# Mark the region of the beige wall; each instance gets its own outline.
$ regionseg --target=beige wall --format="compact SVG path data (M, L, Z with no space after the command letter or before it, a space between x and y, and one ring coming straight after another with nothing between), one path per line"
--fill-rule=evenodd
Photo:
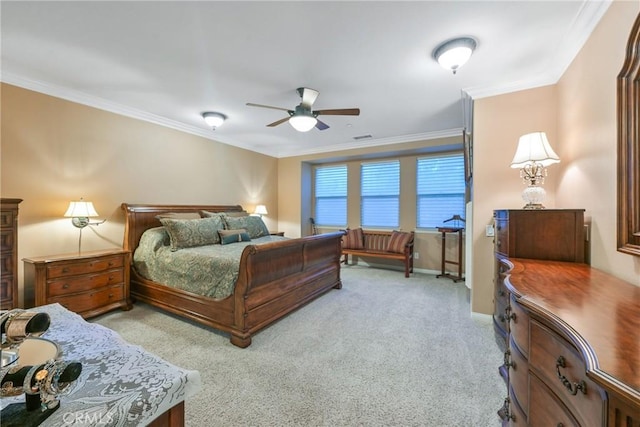
M617 252L616 231L617 152L616 79L623 65L628 37L636 17L640 11L640 1L614 1L604 18L558 84L558 137L562 142L558 156L571 160L563 163L559 175L556 197L563 205L584 207L591 222L591 265L640 286L640 258Z
M520 208L524 204L519 197L523 187L517 171L508 168L520 135L537 130L544 130L561 160L560 164L549 167L549 177L544 184L548 194L546 206L553 208L585 208L587 220L592 223L591 242L591 262L593 266L640 286L640 258L616 252L616 77L622 66L627 39L634 20L640 9L640 3L615 1L574 61L556 85L476 100L474 108L474 139L473 268L472 311L489 314L493 308L492 295L493 284L492 239L484 236L485 225L491 222L493 208Z
M8 85L2 85L1 152L1 197L22 198L19 216L19 283L22 290L22 258L35 256L77 252L78 230L63 215L70 201L82 197L93 202L101 218L108 221L98 227L87 227L83 232L83 250L121 247L123 239L124 216L120 208L120 203L219 204L240 204L250 211L259 203L266 205L270 214L264 218L269 229L276 229L278 213L277 159L157 125L111 113Z

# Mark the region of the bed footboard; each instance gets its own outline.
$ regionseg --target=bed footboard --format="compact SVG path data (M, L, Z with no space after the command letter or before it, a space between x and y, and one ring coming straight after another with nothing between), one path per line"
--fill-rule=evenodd
M231 332L231 342L240 347L245 347L251 344L251 336L256 332L322 294L333 288L340 289L342 285L340 277L340 253L342 232L336 232L296 239L249 246L244 250L240 264L240 272L234 294L234 328Z

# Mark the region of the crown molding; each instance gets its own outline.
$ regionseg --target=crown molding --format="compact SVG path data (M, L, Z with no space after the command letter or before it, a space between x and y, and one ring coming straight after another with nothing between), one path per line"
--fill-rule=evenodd
M471 87L462 89L474 99L500 95L540 87L557 83L578 54L608 9L613 0L600 0L598 1L583 1L580 9L571 24L567 27L567 31L556 49L546 73L534 79L523 80L515 82L510 82L503 85L484 87Z
M285 151L280 151L276 157L281 158L330 153L341 151L375 147L430 140L442 138L455 137L459 137L462 139L463 128L454 128L451 129L415 134L376 139L367 139L362 141L348 142L326 146L317 149L301 150L295 152Z

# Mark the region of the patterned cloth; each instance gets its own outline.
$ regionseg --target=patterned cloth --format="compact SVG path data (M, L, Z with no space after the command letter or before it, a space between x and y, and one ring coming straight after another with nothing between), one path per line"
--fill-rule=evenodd
M49 313L52 325L42 337L58 343L62 349L62 358L67 361L79 361L82 365L82 373L73 385L70 393L62 397L60 407L40 426L145 426L161 414L200 391L201 381L199 372L179 368L139 347L127 343L115 332L100 325L86 322L83 318L56 303L33 308L28 311ZM25 396L0 398L0 407L4 408L11 403L23 403Z
M147 279L199 295L220 299L225 298L232 294L238 276L241 254L246 246L250 245L288 239L280 236L266 236L251 240L223 245L218 244L184 248L173 252L168 243L168 234L162 226L144 231L133 257L133 264L137 272Z

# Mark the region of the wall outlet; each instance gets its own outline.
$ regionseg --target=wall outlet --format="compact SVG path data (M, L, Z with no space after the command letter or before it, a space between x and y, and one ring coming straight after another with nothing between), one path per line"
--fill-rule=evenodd
M486 229L485 234L487 237L491 237L495 235L494 228L494 226L492 225L486 225Z
M414 252L413 254L413 258L415 259L419 259L419 252Z

